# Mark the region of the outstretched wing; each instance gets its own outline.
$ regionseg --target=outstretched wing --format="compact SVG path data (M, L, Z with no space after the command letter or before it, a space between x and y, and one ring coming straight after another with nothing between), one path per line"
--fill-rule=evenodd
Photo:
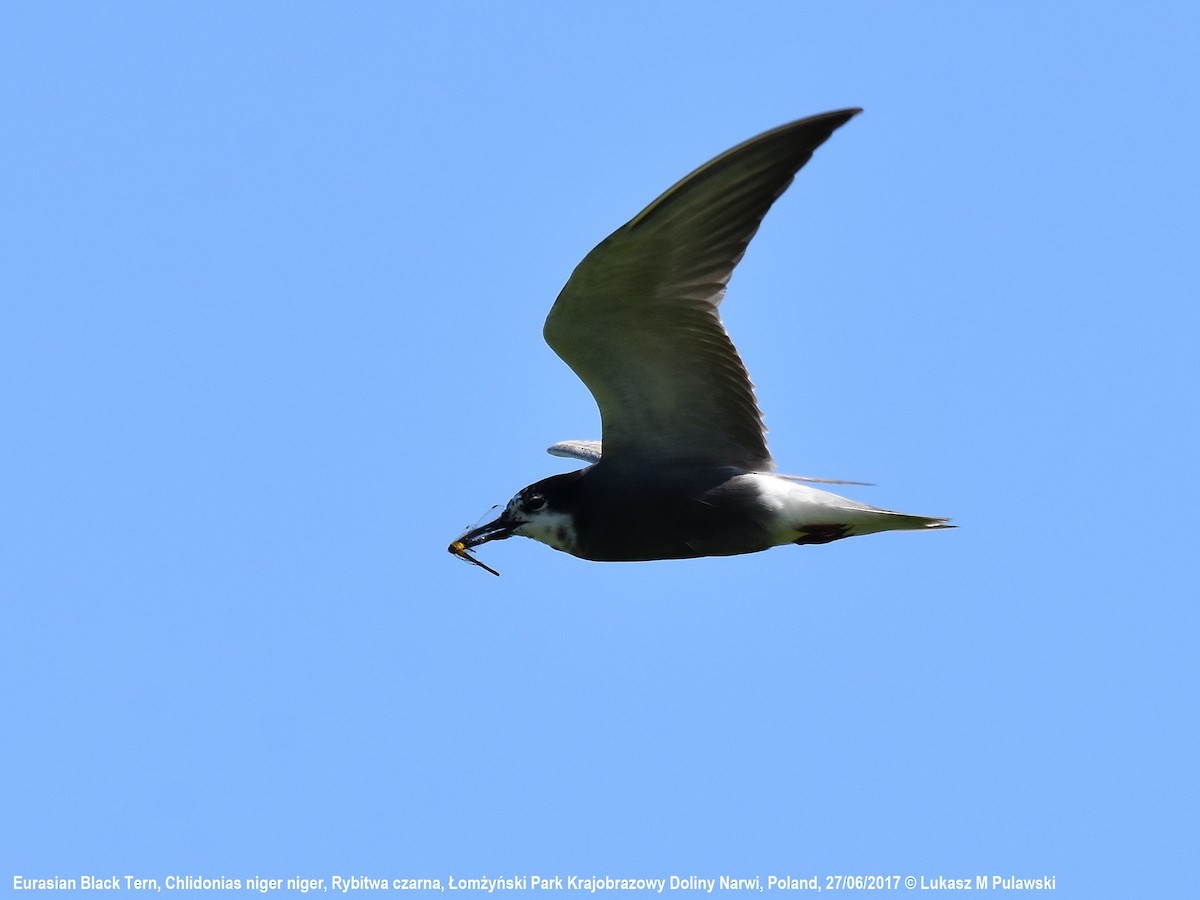
M600 441L590 440L571 440L559 442L546 449L549 454L558 457L582 460L591 464L598 463L602 457L602 445ZM792 475L776 475L778 477L797 482L827 484L873 486L872 483L819 477Z
M860 110L850 109L815 116L773 129L724 153L690 174L590 252L574 271L549 314L543 333L548 343L590 389L601 411L605 460L649 460L730 464L765 471L773 467L749 376L721 322L717 311L731 274L766 213L819 145Z

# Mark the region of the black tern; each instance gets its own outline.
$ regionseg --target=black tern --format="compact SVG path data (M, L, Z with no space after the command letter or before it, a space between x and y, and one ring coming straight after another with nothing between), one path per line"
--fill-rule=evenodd
M871 506L809 486L811 482L848 483L778 474L765 440L765 427L747 371L717 313L729 279L768 210L819 146L861 109L846 109L805 118L770 130L725 152L688 175L592 250L575 269L545 320L544 340L590 389L602 417L602 441L567 441L549 447L550 454L587 461L587 468L546 478L520 490L495 520L465 532L448 551L497 575L469 552L480 544L519 535L584 559L600 561L642 561L751 553L786 544L817 544L888 530L923 530L955 527L946 519L903 514Z

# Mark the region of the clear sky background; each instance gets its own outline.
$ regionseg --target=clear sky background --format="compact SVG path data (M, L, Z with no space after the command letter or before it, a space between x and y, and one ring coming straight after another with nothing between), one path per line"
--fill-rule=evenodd
M500 874L1057 876L1057 897L1180 896L1194 889L1197 836L1197 336L1200 26L1192 3L616 4L5 4L0 16L0 558L3 755L0 875L136 874L474 877ZM597 242L697 164L760 131L804 115L860 104L866 112L832 136L771 213L732 282L724 318L755 379L781 471L876 482L845 492L883 507L955 518L956 532L884 535L728 559L636 564L590 564L520 539L481 548L500 579L451 558L445 545L525 484L572 466L543 452L555 440L599 437L598 415L586 390L542 342L541 321L575 264Z

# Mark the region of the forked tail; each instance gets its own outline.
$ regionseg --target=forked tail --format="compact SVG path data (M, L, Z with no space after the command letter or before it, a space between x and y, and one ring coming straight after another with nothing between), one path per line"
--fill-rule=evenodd
M800 535L793 543L800 545L827 543L844 538L894 530L923 530L956 528L947 518L910 515L881 509L868 507L864 509L850 508L830 511L831 517L841 521L806 525L800 531Z

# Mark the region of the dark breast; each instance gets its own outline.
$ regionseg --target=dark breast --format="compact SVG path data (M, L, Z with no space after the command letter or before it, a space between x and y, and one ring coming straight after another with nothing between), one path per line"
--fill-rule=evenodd
M630 468L608 467L602 462L588 470L574 485L574 514L581 558L605 561L632 561L740 554L766 549L772 544L754 491L732 480L738 471L729 469L659 466Z

